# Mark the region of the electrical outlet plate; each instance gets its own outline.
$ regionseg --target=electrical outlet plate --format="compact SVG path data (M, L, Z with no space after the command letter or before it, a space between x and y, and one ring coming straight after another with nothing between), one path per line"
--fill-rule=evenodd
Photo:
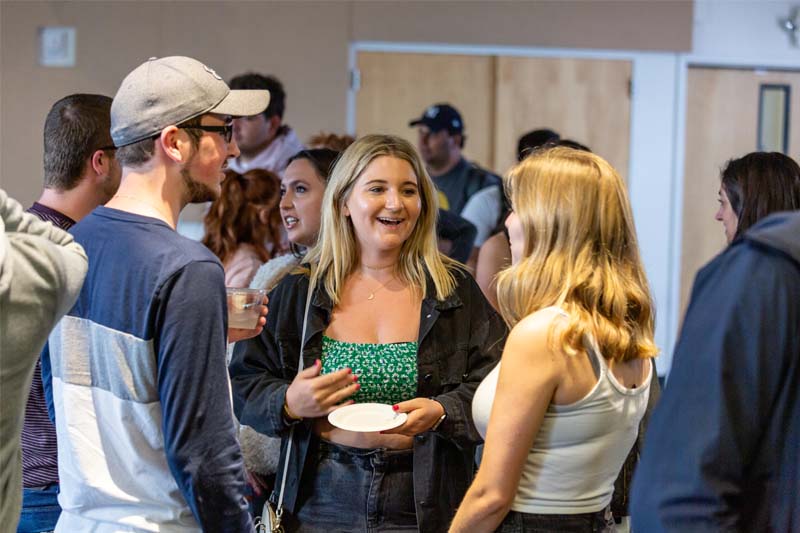
M39 65L46 67L75 67L76 31L74 27L60 27L50 26L50 27L39 27Z

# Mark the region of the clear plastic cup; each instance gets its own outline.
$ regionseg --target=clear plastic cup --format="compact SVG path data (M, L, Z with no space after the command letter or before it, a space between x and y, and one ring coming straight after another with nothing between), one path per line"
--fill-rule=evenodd
M266 293L266 289L231 288L227 288L228 326L231 328L252 329L256 328L260 317L260 307L263 303Z

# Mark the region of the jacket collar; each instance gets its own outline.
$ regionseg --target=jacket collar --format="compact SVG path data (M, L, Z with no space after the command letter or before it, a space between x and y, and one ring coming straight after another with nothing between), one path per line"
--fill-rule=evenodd
M454 290L443 300L436 300L436 287L429 273L426 270L426 296L422 303L425 305L430 305L439 310L447 310L459 307L463 305L461 300L456 291ZM461 272L457 271L453 275L458 276L464 275Z

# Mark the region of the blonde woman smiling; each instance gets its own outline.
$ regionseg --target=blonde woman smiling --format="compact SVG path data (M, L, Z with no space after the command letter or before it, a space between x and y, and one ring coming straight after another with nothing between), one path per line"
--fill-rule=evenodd
M507 220L513 265L499 274L497 294L501 313L511 329L501 362L478 387L473 403L474 422L486 439L481 467L454 520L450 531L475 533L481 531L528 532L596 532L614 528L608 507L617 475L636 437L647 403L656 348L653 341L653 308L637 245L632 216L624 184L612 167L597 155L566 148L555 148L533 154L513 168L506 180L513 211Z
M304 258L314 271L288 275L270 295L272 313L262 336L237 345L230 369L235 411L241 422L284 441L276 484L280 487L286 452L290 449L286 486L283 493L284 521L288 531L317 532L344 531L445 531L472 478L474 450L481 438L472 422L470 407L475 389L499 358L506 329L473 280L437 249L435 230L437 206L435 189L415 149L403 138L369 134L348 147L334 167L322 203L322 220L319 239ZM393 405L396 412L408 414L401 426L384 432L351 432L330 424L326 416L342 404L372 402ZM304 370L298 370L306 295L313 283L303 355Z

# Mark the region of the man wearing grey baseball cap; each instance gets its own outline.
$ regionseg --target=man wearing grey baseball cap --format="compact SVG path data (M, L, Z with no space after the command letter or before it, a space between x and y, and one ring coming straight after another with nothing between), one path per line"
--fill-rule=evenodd
M233 341L259 334L265 321L262 315L256 330L226 330L227 318L223 268L215 256L200 243L182 237L174 230L181 210L187 204L217 198L227 160L240 154L231 131L231 118L261 113L270 101L268 91L232 91L212 69L188 57L170 57L147 60L124 79L111 106L111 134L123 173L117 195L72 227L75 240L85 247L89 260L89 275L76 304L56 328L49 344L61 480L60 502L63 509L56 532L93 531L236 532L253 530L245 497L245 473L233 422L225 357L227 332Z

